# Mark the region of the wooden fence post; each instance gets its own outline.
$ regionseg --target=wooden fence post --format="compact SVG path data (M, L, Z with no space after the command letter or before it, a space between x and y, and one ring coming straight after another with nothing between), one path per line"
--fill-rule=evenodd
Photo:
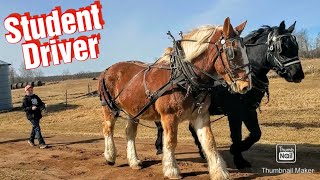
M65 99L65 105L67 108L67 90L66 88Z

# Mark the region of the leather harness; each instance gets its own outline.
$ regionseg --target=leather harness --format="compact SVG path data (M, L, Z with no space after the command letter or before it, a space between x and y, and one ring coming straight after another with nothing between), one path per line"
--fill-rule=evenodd
M196 97L197 101L199 96L203 91L205 94L197 104L200 106L198 110L201 110L201 105L205 99L208 94L213 90L215 84L209 85L202 83L198 81L199 78L193 69L197 69L201 73L212 79L214 83L215 82L222 80L211 75L189 62L184 60L184 52L181 46L181 41L195 41L193 40L180 40L176 41L169 31L167 34L173 39L173 51L171 52L170 65L169 67L157 66L157 61L139 72L135 75L119 93L115 98L112 97L107 87L106 88L105 78L103 77L100 84L102 92L100 92L100 99L103 106L107 105L112 112L115 117L119 117L121 111L125 113L132 120L136 122L135 119L145 112L150 106L154 104L156 100L160 97L172 87L176 85L186 90L187 90L186 98L190 92L199 95ZM144 72L143 82L146 94L149 100L149 101L136 115L132 116L118 106L115 100L116 100L130 82L142 72ZM151 68L157 68L166 69L171 71L171 75L169 81L156 91L152 93L149 90L146 83L146 77ZM236 68L231 70L227 69L222 59L221 52L222 54L223 49L219 49L217 43L209 42L204 42L214 44L217 50L217 53L214 57L213 63L215 63L218 58L221 58L221 59L226 71L229 75L231 80L234 81L233 75L231 75ZM242 67L236 67L241 68L248 66L248 64ZM106 73L108 69L106 69L105 72ZM222 37L220 40L224 38Z

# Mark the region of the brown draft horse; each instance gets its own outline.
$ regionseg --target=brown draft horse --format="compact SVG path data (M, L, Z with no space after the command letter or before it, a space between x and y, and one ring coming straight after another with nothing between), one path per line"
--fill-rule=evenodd
M128 120L126 128L127 150L127 157L130 167L134 169L141 169L141 162L138 158L136 151L135 142L139 120L143 120L156 121L160 119L164 130L164 134L163 159L162 160L164 176L173 179L181 179L180 170L178 166L174 155L177 142L177 136L178 124L183 121L188 120L193 124L199 137L208 161L208 166L211 179L227 179L229 175L225 163L217 151L215 141L210 126L208 108L210 104L210 97L202 94L209 94L206 92L200 92L196 97L186 92L186 90L176 85L173 86L160 97L143 113L135 120L129 119L136 115L149 101L146 94L144 86L146 84L151 92L155 92L170 80L170 70L161 68L151 68L146 77L142 72L146 68L139 63L129 62L120 62L113 65L103 72L101 74L99 78L98 91L107 101L110 96L106 98L105 91L101 88L105 85L112 98L118 97L114 101L122 111L119 116L115 115L109 107L105 105L102 108L104 116L104 123L103 132L105 139L105 150L104 155L108 164L113 165L116 159L116 149L113 137L115 123L117 119L124 118ZM184 61L188 61L206 73L212 75L220 75L230 85L232 84L233 91L243 93L250 89L251 85L251 77L248 75L249 71L249 67L239 68L232 68L233 64L243 65L249 62L244 47L239 39L241 33L246 25L246 21L235 28L231 26L229 18L226 18L223 26L207 26L198 28L186 34L182 37L181 46L184 51L185 55ZM203 83L212 84L212 80L199 71L195 71ZM161 60L155 65L169 67L168 63L171 56L164 55ZM224 43L233 49L232 66L227 51L223 46ZM199 106L198 96L204 97L200 108ZM230 76L229 72L233 72L235 77ZM237 78L234 82L233 78ZM236 39L240 41L233 41Z

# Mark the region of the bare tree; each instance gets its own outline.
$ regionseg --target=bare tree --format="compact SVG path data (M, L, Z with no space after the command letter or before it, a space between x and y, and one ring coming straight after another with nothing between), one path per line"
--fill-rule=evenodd
M70 75L70 73L69 69L65 69L62 71L62 75Z
M305 29L301 29L300 31L295 33L295 35L297 39L297 41L299 45L299 53L301 57L308 57L309 55L309 46L310 48L309 40L310 42L308 35L308 31Z
M43 70L42 72L40 69L35 69L30 71L34 71L33 72L34 79L35 78L38 80L42 77L44 76Z
M34 76L32 71L31 70L27 70L25 69L25 65L22 63L21 63L19 68L19 72L20 76L22 79L22 81L32 81Z
M67 69L65 69L63 70L61 76L62 74L62 80L67 80L70 75L70 71Z
M30 82L36 80L34 79L39 80L42 76L43 78L44 74L40 69L26 70L24 65L22 62L19 68L19 71L21 79L20 81Z
M315 40L315 49L316 53L315 55L318 59L320 56L320 32L319 32Z
M16 72L16 71L13 66L10 66L9 69L9 79L11 83L12 84L17 82L18 78L19 78L17 73Z

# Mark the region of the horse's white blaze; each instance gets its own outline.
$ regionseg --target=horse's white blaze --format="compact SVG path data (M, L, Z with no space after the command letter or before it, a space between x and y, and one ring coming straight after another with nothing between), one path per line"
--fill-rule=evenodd
M199 140L202 146L207 159L209 171L211 179L228 179L229 175L227 169L226 170L226 165L224 161L217 151L215 143L212 132L210 127L209 118L209 114L205 113L207 114L200 114L194 122L193 124L199 138Z
M113 138L111 134L110 135L106 135L104 136L105 140L105 150L104 155L107 161L110 162L115 162L116 158L116 150Z
M163 172L165 177L174 178L181 178L180 175L180 170L177 164L174 154L173 148L168 145L167 140L166 133L164 133L163 140L163 156L162 160L163 168Z

